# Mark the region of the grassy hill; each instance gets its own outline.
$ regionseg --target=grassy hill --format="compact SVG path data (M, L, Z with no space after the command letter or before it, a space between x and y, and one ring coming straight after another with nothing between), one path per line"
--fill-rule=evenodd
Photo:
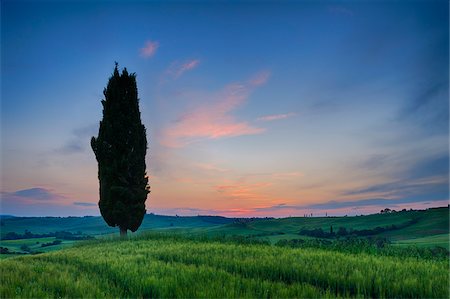
M136 239L122 240L96 241L51 253L14 258L0 261L1 280L0 298L71 297L105 298L120 297L139 297L192 298L196 297L219 298L312 297L316 298L355 297L403 297L448 298L448 260L422 260L406 256L377 256L364 253L352 254L313 248L309 249L299 249L260 244L242 244L169 236L152 235Z
M417 245L421 247L427 247L439 246L449 249L449 207L443 207L417 211L408 211L384 214L376 214L364 216L342 217L295 217L276 219L237 219L214 216L197 216L189 217L163 216L150 214L146 215L140 228L138 234L149 230L173 232L186 235L229 236L238 236L256 240L264 240L275 243L281 240L304 239L310 239L311 237L298 233L303 229L321 229L325 232L330 232L331 226L336 233L341 226L348 231L363 230L373 230L379 227L383 228L395 226L395 229L386 230L370 236L385 238L400 246ZM1 237L10 232L22 234L27 230L35 234L49 233L59 231L65 231L73 233L81 232L85 235L100 236L98 235L118 234L117 228L108 227L101 217L10 217L1 217ZM23 240L22 245L20 242L2 241L1 246L9 248L13 251L24 244L38 251L40 244L34 244L40 240ZM63 240L62 245L46 249L47 250L62 248L74 242Z
M25 230L40 234L58 231L65 231L73 233L81 232L88 235L98 235L115 233L119 230L117 228L109 227L100 216L70 217L8 217L1 217L1 237L9 232L24 233ZM217 216L197 216L187 217L167 216L148 214L144 218L140 230L171 228L184 228L205 227L221 225L231 223L236 219Z
M383 237L388 239L395 243L413 245L417 243L421 246L440 246L449 249L449 211L448 207L442 207L416 211L408 211L384 214L376 214L364 216L342 217L294 217L278 219L258 219L250 221L243 221L235 222L219 226L191 229L190 232L201 233L213 236L222 235L235 235L248 237L261 240L267 240L272 243L282 240L288 239L309 238L299 234L300 230L305 229L321 229L326 232L329 232L332 226L336 232L341 227L345 228L349 232L353 230L372 230L378 227L386 228L395 225L397 228L372 235L375 237Z

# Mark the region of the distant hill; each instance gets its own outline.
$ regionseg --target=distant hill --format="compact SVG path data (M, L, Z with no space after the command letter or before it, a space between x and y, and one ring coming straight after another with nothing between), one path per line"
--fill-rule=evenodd
M275 243L280 240L305 238L309 238L313 236L300 232L319 230L329 234L331 230L335 233L342 228L349 232L369 235L373 237L384 237L400 245L439 246L449 249L449 206L440 208L433 208L426 210L414 210L361 216L343 217L293 217L276 219L272 218L230 218L218 216L168 216L149 214L145 216L138 233L150 230L157 231L167 231L191 234L200 234L212 236L232 235L269 241ZM1 218L1 237L10 232L22 234L27 230L35 234L41 234L63 231L95 236L118 233L118 229L107 226L101 216L71 217L15 217L4 214Z
M14 232L22 234L27 230L37 234L43 234L58 231L65 231L75 233L79 232L90 235L98 235L114 233L118 231L118 228L109 227L100 216L70 217L18 217L10 216L1 218L1 234L2 236L9 232ZM229 218L218 216L192 216L188 217L155 215L153 214L146 214L139 231L151 229L178 228L200 228L223 225L234 222L235 218Z
M325 233L329 233L332 229L336 233L343 227L350 235L355 232L365 236L386 238L398 245L440 246L449 249L449 207L443 207L424 210L414 210L362 216L342 217L293 217L277 219L242 219L220 226L214 226L194 229L190 231L211 236L234 235L266 240L275 243L280 240L301 239L307 239L312 237L299 233L303 230L315 230L319 229Z

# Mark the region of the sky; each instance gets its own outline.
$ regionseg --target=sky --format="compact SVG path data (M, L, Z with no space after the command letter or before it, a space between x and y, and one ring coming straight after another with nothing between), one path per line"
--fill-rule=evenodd
M151 192L146 203L148 213L171 215L219 215L233 217L277 217L370 214L385 209L420 209L449 205L449 1L267 1L263 2L221 1L130 1L19 1L3 0L1 6L1 213L23 216L68 216L99 215L97 163L90 147L91 136L97 136L102 110L103 91L114 68L114 62L136 74L143 122L146 127L149 146L146 160Z

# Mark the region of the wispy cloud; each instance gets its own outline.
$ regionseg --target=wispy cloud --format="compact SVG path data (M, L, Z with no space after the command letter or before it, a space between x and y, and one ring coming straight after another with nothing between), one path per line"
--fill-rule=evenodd
M427 157L417 157L414 155L404 153L402 158L406 158L403 163L408 166L400 169L394 165L395 170L391 178L372 184L366 184L360 187L345 191L342 195L347 196L351 196L355 195L363 197L380 198L403 198L425 194L442 193L448 193L449 167L449 157L448 152L435 154L429 153ZM385 169L401 157L379 154L371 156L357 165L359 168L372 170Z
M97 206L97 204L89 202L73 202L73 205L85 207L90 207Z
M98 131L98 124L93 124L77 128L72 131L72 138L59 148L55 150L56 153L66 155L71 154L75 154L79 153L84 152L86 148L90 143L91 136L95 135Z
M343 194L346 195L359 195L363 196L366 195L370 196L372 195L381 196L387 198L406 198L410 196L415 196L425 194L431 194L435 192L448 192L448 176L437 176L435 177L406 180L387 183L379 184L367 187L361 189L348 191Z
M145 46L140 49L140 53L142 57L147 58L149 58L155 55L156 52L160 45L158 41L154 41L148 40L147 42L146 40Z
M263 182L251 184L238 182L224 185L219 185L215 186L215 190L224 196L229 198L236 199L246 200L257 199L262 199L267 197L262 194L261 189L271 186L271 182Z
M423 197L415 197L398 199L378 198L372 198L350 201L341 201L333 200L321 203L305 205L295 205L283 203L264 207L253 208L255 212L274 212L286 210L299 211L315 211L315 213L328 211L329 212L338 210L349 211L349 209L356 210L361 210L365 208L373 208L372 211L378 211L385 207L398 208L407 208L415 206L437 205L440 206L446 205L447 199L438 196L430 199Z
M266 84L267 80L268 81L271 74L270 72L266 70L258 73L249 80L250 85L255 86L260 86Z
M201 169L204 170L210 171L223 172L227 172L230 170L228 169L219 167L216 165L212 163L197 163L196 166Z
M181 63L177 61L172 63L166 72L166 75L170 76L176 79L178 78L186 72L194 69L200 64L200 60L198 59L192 59L194 60L189 60Z
M413 95L405 105L399 112L397 119L398 121L402 122L406 121L412 125L420 127L423 132L428 135L435 135L440 134L448 137L449 127L448 128L449 116L449 84L447 80L443 81L431 82L426 85L420 91Z
M286 119L292 117L296 115L296 113L290 112L292 113L278 114L268 115L257 118L258 121L272 121Z
M160 141L161 144L167 147L182 147L190 143L199 139L214 139L247 135L258 134L263 132L264 128L255 127L244 121L237 121L231 113L245 102L255 87L264 84L268 78L268 72L262 72L246 83L237 83L228 85L220 92L213 97L212 103L196 107L190 111L182 115L173 123L162 131Z
M65 195L59 193L51 189L39 187L25 189L12 192L0 192L1 199L0 212L14 215L25 216L82 216L86 215L87 207L91 207L90 203L78 202L70 203L69 198ZM93 210L93 214L98 214L97 209Z
M83 152L85 148L82 144L82 143L77 140L72 140L68 142L61 147L57 149L56 150L57 153L64 154L73 154Z
M251 209L236 208L228 209L205 209L197 208L181 207L179 208L151 208L151 211L156 213L166 215L176 215L191 216L204 215L202 216L211 215L219 215L229 217L245 217L254 211Z
M32 188L17 191L11 194L14 196L22 197L26 198L38 200L50 200L60 197L51 191L52 190L36 187L38 188Z
M38 187L33 188L25 189L12 192L2 192L2 201L6 200L27 201L49 201L61 199L65 199L65 196L59 194L49 189Z

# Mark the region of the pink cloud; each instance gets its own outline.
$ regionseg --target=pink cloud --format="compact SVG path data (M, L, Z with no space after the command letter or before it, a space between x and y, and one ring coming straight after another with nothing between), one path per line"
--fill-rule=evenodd
M268 115L257 118L258 121L272 121L284 119L289 118L296 115L296 113L285 113L287 114L282 114Z
M258 80L258 84L252 83L251 79L248 83L237 83L228 85L220 92L215 96L212 102L195 108L179 117L176 121L162 131L160 138L160 143L167 147L182 147L199 139L214 139L247 135L258 134L263 132L264 128L255 127L244 121L237 121L231 113L245 102L255 87L262 84L262 80Z
M216 191L229 198L246 200L251 199L262 199L267 197L260 194L260 190L266 187L271 186L271 183L267 182L263 182L251 184L247 184L239 182L231 184L223 185L219 185L215 186Z
M167 69L162 75L160 79L160 85L165 83L167 82L169 78L176 79L183 75L186 72L194 69L200 64L200 60L198 59L191 59L193 60L188 60L184 62L175 61L171 63L169 67Z
M228 169L219 167L214 164L210 163L197 163L196 166L201 169L203 170L210 171L224 172L228 172L230 170Z
M156 52L159 47L159 42L155 41L150 41L150 40L146 42L144 47L140 49L141 56L147 58L149 58L153 56Z
M201 60L195 59L194 60L190 60L185 62L180 65L178 64L174 65L174 69L171 70L171 73L173 73L174 77L177 78L181 76L184 72L191 70L195 68L199 65L200 61Z
M249 80L249 83L253 86L257 86L264 85L268 80L270 76L270 72L268 71L262 71L254 76L253 78Z

